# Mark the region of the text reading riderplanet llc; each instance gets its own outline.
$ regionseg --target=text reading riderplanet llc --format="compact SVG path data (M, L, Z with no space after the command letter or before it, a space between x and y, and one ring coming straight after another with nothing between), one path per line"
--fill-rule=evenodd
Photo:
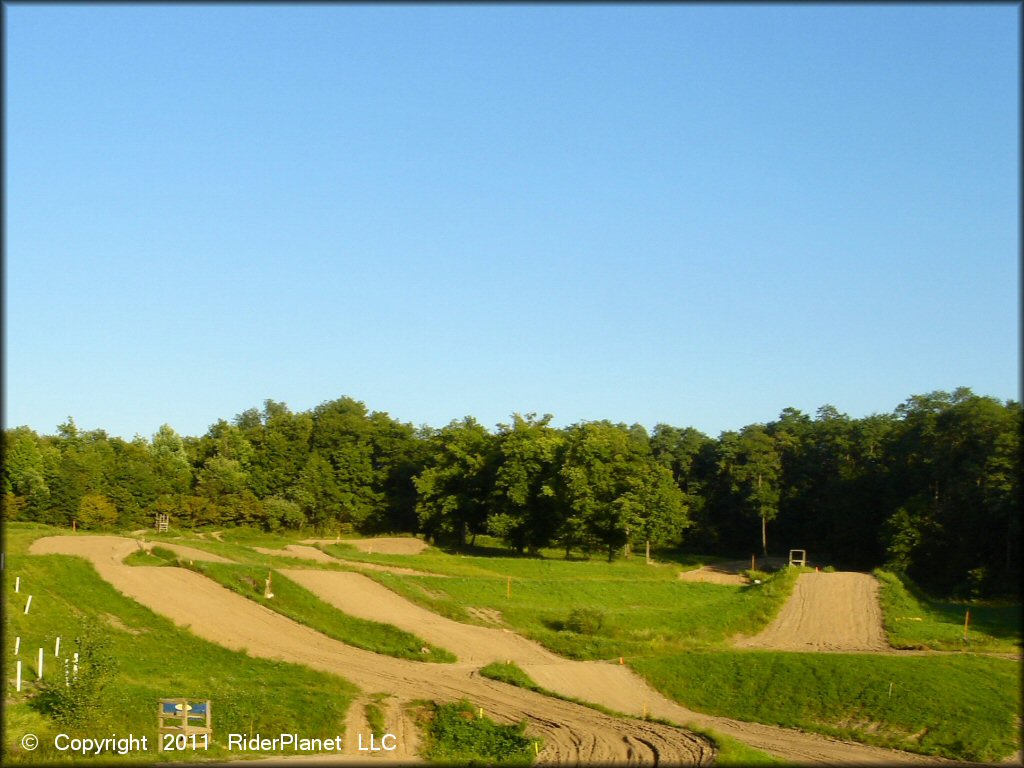
M229 733L227 744L229 751L239 750L248 751L274 751L290 748L302 752L324 752L341 751L343 747L343 739L341 735L331 738L304 738L295 733L284 733L274 737L265 737L257 733L252 736L248 734ZM394 751L397 746L395 734L386 733L382 737L378 743L372 734L366 741L360 733L357 750L367 752Z

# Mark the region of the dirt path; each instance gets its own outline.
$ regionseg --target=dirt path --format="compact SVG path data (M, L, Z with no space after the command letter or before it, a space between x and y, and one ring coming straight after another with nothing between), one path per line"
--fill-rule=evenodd
M515 660L519 664L530 663L548 664L565 661L553 653L509 630L465 624L450 620L414 604L362 574L336 571L288 569L280 572L345 613L362 618L387 623L413 633L456 654L460 661L482 666L493 661Z
M868 574L849 572L817 573L803 573L797 580L793 593L773 622L756 636L739 640L736 645L740 647L798 651L840 651L879 652L890 651L883 628L877 581Z
M481 678L476 671L478 664L434 665L384 657L341 644L223 588L193 572L175 568L134 568L120 565L118 560L137 546L133 541L114 537L51 537L34 542L31 553L59 552L87 556L105 578L130 597L185 626L200 637L252 655L291 661L343 676L367 692L388 692L399 702L425 698L443 702L467 697L500 723L527 720L529 732L546 740L541 763L705 764L714 758L708 742L686 731L639 720L613 718L587 708ZM518 662L541 686L634 715L645 713L679 723L711 728L794 763L855 764L935 763L944 761L819 736L793 730L699 714L664 698L624 666L595 662L575 662L562 659L515 635L517 639L502 647L504 658ZM383 596L374 581L348 578L358 574L306 571L303 578L326 598L352 607L361 601L380 601L388 610L374 617L427 636L434 632L447 632L445 645L461 657L484 658L492 655L477 646L508 637L479 634L502 631L459 624L434 617L428 623L419 609L396 595ZM369 583L367 596L339 597L342 591L359 592ZM325 579L319 573L344 579Z
M750 583L747 578L737 573L721 570L713 566L704 566L688 571L682 572L678 575L679 580L693 582L732 585L744 585Z

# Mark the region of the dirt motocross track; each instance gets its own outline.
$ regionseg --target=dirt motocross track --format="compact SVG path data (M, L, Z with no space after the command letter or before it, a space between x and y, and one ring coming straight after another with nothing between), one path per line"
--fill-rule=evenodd
M735 645L742 647L797 651L890 651L885 635L876 579L867 574L850 572L817 573L802 573L797 580L793 593L774 621L757 636L739 641Z
M542 686L635 715L646 712L679 723L711 728L794 763L877 764L944 762L917 755L835 740L798 731L704 715L686 709L660 695L627 668L606 663L567 661L506 630L471 627L432 616L428 624L421 609L388 592L386 615L375 617L433 639L446 632L444 644L464 661L451 665L418 663L370 653L340 643L242 597L191 571L170 567L152 568L123 566L120 560L140 546L136 540L112 536L50 537L36 540L30 553L81 555L93 562L101 576L126 595L183 626L197 636L252 655L298 663L344 677L368 693L387 692L400 701L423 699L446 701L468 698L499 723L528 722L528 734L545 740L538 761L543 764L647 764L704 765L712 763L715 752L707 739L687 731L641 720L608 716L589 708L482 678L476 672L484 658L517 661ZM339 578L336 585L310 570L301 578L292 570L288 576L307 582L328 600L340 590L353 592L355 601L384 599L373 581L373 594L359 595L366 585L348 573L330 573ZM355 754L355 745L347 745L346 754Z

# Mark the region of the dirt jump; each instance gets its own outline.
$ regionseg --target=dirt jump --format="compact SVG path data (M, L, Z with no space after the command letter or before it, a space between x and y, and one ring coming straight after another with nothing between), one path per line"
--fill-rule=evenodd
M736 641L738 647L796 651L871 652L890 652L883 627L877 580L868 574L851 572L817 573L803 573L797 580L793 593L773 622L756 636Z
M311 539L303 540L303 544L343 544L351 546L365 553L372 554L384 554L415 555L421 553L430 546L423 540L413 537L379 537L367 539Z
M446 701L468 698L499 723L527 721L528 732L545 740L539 759L540 764L587 763L705 765L713 761L715 750L705 738L685 730L637 719L611 717L589 708L482 678L477 672L482 660L495 658L518 662L540 686L636 716L643 712L681 724L711 728L793 763L878 764L945 762L932 758L842 741L798 731L695 713L661 696L625 666L599 662L574 662L558 657L525 639L505 630L464 625L434 616L356 573L288 570L286 574L339 607L358 615L373 603L381 610L372 617L412 631L455 652L462 661L452 665L420 663L383 656L347 646L246 599L193 572L177 568L125 567L119 560L139 546L134 540L115 537L50 537L37 540L30 550L33 554L60 553L84 556L94 563L99 573L126 595L187 628L197 636L252 655L298 663L344 677L368 693L387 692L398 702L419 699Z
M323 563L333 563L360 570L386 572L405 575L428 576L447 579L447 575L430 573L400 566L395 566L344 559L335 558L319 549L313 546L292 544L286 546L282 549L274 549L262 547L252 547L253 550L262 554L280 557L287 557ZM330 543L335 543L329 540L315 540Z

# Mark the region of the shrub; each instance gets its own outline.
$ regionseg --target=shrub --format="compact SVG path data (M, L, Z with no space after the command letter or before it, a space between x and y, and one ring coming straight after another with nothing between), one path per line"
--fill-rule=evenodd
M600 631L604 623L604 613L598 609L584 608L575 608L571 610L565 623L565 627L569 630L578 634L594 635Z
M44 683L40 694L35 703L37 709L50 716L61 726L69 730L74 730L96 722L103 709L102 694L117 670L117 662L110 650L110 638L95 621L83 622L76 643L78 658L78 673L65 681L58 678Z
M427 751L427 759L450 764L482 764L530 765L534 759L533 741L525 735L526 721L514 726L500 725L481 715L476 707L465 699L459 702L436 706L428 731L430 745Z

